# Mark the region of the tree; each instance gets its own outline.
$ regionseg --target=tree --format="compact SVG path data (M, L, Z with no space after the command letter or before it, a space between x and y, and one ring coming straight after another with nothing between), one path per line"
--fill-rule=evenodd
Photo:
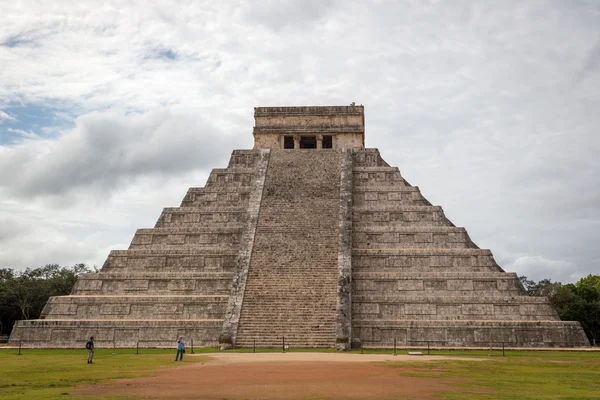
M588 275L575 283L563 284L546 279L541 280L537 283L528 279L524 275L519 278L525 289L530 296L547 296L561 319L565 321L579 321L591 344L595 345L600 338L600 276L596 275Z
M17 319L38 319L49 297L69 294L79 274L94 271L84 264L77 264L71 267L62 267L56 264L49 264L42 267L16 272L11 269L0 269L0 322L4 332L9 332Z
M577 295L583 299L589 302L596 302L600 301L600 276L595 276L591 274L581 279L574 285Z

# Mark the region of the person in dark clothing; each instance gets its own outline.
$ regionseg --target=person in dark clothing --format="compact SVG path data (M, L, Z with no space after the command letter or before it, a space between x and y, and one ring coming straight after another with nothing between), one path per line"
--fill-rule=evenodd
M94 351L94 338L92 335L89 340L88 340L86 344L86 348L88 351L88 358L87 362L88 364L92 364L93 363Z

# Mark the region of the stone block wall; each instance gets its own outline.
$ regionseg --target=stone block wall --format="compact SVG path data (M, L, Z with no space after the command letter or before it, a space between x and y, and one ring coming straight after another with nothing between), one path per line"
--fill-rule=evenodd
M410 185L401 175L399 170L388 166L374 149L361 151L355 150L354 158L352 284L352 319L353 339L367 345L390 346L396 341L399 346L470 346L474 347L489 346L492 340L496 346L503 342L510 347L525 347L586 346L587 341L578 323L562 323L546 298L527 297L515 273L506 273L496 264L490 251L479 249L472 241L464 228L457 227L445 216L441 207L433 205L423 197L418 188Z
M398 346L417 346L468 347L489 348L490 346L499 347L503 344L507 347L543 348L558 347L584 347L590 345L578 322L550 321L526 321L448 320L444 321L436 320L423 321L417 320L396 320L394 321L357 321L353 327L356 337L360 337L363 342L373 346L390 346L396 338Z
M179 334L187 337L189 344L192 339L196 345L214 345L218 343L219 332L222 327L232 281L236 273L236 263L248 215L249 201L257 163L261 156L261 151L234 151L227 169L213 169L204 188L191 188L184 198L180 207L165 208L153 229L138 229L128 250L111 251L100 273L82 275L76 283L70 296L53 297L48 301L40 320L20 321L13 330L12 340L29 346L52 347L79 347L91 335L95 335L98 346L120 347L135 346L138 340L142 346L171 347Z
M438 206L432 205L419 190L382 159L377 149L235 150L227 168L213 170L205 186L189 188L179 207L164 208L154 228L137 230L128 249L111 251L99 273L80 275L70 295L50 298L39 320L19 321L12 332L12 342L37 347L82 347L89 336L95 336L98 347L171 346L180 334L197 345L248 346L279 346L284 335L287 345L347 348L351 340L374 346L391 346L395 339L399 346L459 346L485 347L502 343L509 347L576 347L589 345L579 323L561 322L546 298L527 297L515 273L504 273L489 250L477 248L464 228L455 226ZM259 126L259 133L276 133L268 123ZM272 109L268 113L291 113L295 111ZM300 124L294 129L298 132L311 128Z

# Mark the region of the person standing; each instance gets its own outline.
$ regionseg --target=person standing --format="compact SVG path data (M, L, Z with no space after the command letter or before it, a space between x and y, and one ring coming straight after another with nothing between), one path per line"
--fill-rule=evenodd
M185 345L183 337L181 335L177 341L177 351L175 361L182 361L183 359L183 355L185 352Z
M88 351L88 358L87 362L88 364L92 364L93 363L94 351L94 338L92 335L89 340L88 340L86 344L86 348Z

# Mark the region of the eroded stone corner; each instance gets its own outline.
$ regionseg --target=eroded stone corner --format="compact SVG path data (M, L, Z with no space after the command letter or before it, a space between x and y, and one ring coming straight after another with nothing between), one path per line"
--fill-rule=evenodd
M338 274L337 306L336 315L336 349L341 350L349 350L351 345L351 320L352 312L351 301L352 279L351 255L352 247L352 185L353 153L352 149L343 149L341 155L340 199L339 220Z
M234 347L238 328L250 262L251 258L258 219L270 154L270 149L259 150L260 155L256 165L256 171L252 183L248 209L248 218L241 237L239 253L236 259L236 272L231 286L229 299L222 329L219 338L219 342L221 349L226 349Z

